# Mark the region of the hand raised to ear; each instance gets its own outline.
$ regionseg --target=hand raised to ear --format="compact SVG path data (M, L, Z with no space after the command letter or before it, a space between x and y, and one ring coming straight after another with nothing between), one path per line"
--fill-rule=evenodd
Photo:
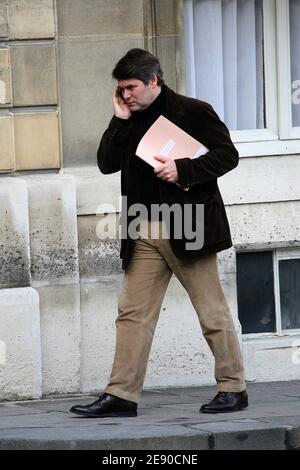
M120 91L119 87L114 88L113 97L113 104L115 116L122 119L129 119L131 116L131 112L128 105L125 102L122 96L122 92Z

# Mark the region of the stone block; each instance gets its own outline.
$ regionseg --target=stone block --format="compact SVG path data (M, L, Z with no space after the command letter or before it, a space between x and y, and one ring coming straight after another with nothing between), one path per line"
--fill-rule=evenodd
M143 30L143 0L128 0L125 2L122 0L84 0L60 0L57 2L58 20L58 30L59 36L68 36L109 35L142 34Z
M111 72L116 62L129 49L133 47L143 47L142 39L138 40L130 39L108 41L87 39L83 40L76 39L59 43L59 66L61 97L61 114L63 133L63 143L64 167L96 165L97 160L96 156L100 140L104 131L108 126L110 120L113 115L112 96L114 83L111 78Z
M77 205L77 215L91 215L100 214L103 206L107 205L109 203L116 212L120 212L120 176L118 173L109 175L105 175L101 174L98 166L93 165L88 167L67 168L61 169L60 174L70 174L76 179Z
M0 0L0 38L6 38L8 35L8 30L7 11L7 0Z
M275 156L241 158L238 167L219 178L219 185L226 204L235 205L287 201L295 201L300 199L300 186L298 183L298 176L300 172L300 163L298 154L293 155ZM257 173L258 164L259 166L259 179ZM247 184L241 184L241 182L247 181Z
M155 2L155 9L150 2L145 2L144 9L144 19L145 31L149 37L156 34L159 36L173 35L178 34L183 34L183 0L160 0Z
M20 170L49 169L60 168L60 153L58 112L52 112L20 113L14 113L14 125L15 151L16 169Z
M259 249L261 248L270 249L274 246L280 247L281 246L287 247L295 245L299 245L300 237L300 201L287 201L285 202L280 202L253 204L247 204L228 206L227 208L233 241L236 248L240 249L251 248Z
M284 349L281 345L279 347L274 344L269 350L259 350L254 353L254 362L257 370L256 377L257 381L272 381L287 380L300 380L299 358L297 361L293 361L293 357L299 357L299 350L297 346L286 346Z
M0 345L2 353L0 359L0 400L14 400L38 398L41 396L41 356L40 333L39 298L37 292L31 288L18 288L16 289L0 289Z
M118 273L121 271L121 263L119 254L120 250L120 242L115 237L107 240L101 240L97 235L97 225L102 218L95 216L83 216L78 218L78 231L79 257L80 277L83 279L88 279L91 281L100 280L102 276ZM112 214L105 218L115 222L116 216Z
M12 107L11 81L10 58L10 48L0 48L0 107Z
M43 395L47 395L53 393L74 393L79 392L80 386L80 296L79 285L63 285L57 286L38 287L40 299L41 333L42 363Z
M8 4L9 14L9 39L26 39L49 38L55 37L54 0L9 0Z
M0 117L0 140L1 144L0 151L0 174L3 170L3 172L10 171L14 170L15 166L14 150L13 135L13 129L12 114L5 114L7 115L2 114Z
M30 261L29 238L28 201L27 189L24 181L20 179L5 177L0 179L0 218L1 222L0 227L0 288L11 287L22 287L30 285Z
M300 352L299 351L300 339L298 335L289 337L271 337L264 339L259 339L245 340L243 345L245 361L246 380L250 381L265 382L272 382L278 380L287 380L285 381L299 380L300 376L299 363Z
M82 319L81 356L81 392L94 392L99 393L106 385L109 378L114 357L115 335L115 321L117 314L117 301L119 290L118 278L111 277L107 282L97 283L81 283L81 315Z
M76 206L76 195L74 179L70 176L52 175L38 175L25 177L28 188L29 200L30 234L31 252L31 269L34 286L39 286L77 283L79 279L77 231Z
M164 76L166 84L172 89L179 92L183 90L183 86L182 81L185 74L183 66L183 62L179 59L183 53L183 36L169 35L171 36L161 36L156 39L157 45L157 56L159 57L162 69L164 72Z
M49 105L53 105L57 104L57 90L56 69L55 46L51 44L32 45L12 46L11 54L12 58L12 72L13 102L14 106L26 106Z

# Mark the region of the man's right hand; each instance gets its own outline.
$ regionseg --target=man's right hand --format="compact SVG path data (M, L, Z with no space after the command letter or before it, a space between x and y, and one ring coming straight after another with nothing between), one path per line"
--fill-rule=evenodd
M115 114L115 116L121 119L129 119L131 116L131 112L128 105L125 102L120 92L118 87L117 86L114 90L113 97L113 103Z

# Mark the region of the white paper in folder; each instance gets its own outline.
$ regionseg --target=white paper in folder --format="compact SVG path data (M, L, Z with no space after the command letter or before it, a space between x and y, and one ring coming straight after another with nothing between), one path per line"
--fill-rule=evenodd
M154 156L166 156L173 159L186 158L197 158L207 153L208 149L201 143L163 116L160 116L148 130L140 141L136 151L136 155L155 168L161 164L160 162L154 159Z

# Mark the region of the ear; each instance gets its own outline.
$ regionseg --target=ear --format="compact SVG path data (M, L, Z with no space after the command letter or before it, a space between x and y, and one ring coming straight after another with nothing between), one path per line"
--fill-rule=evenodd
M156 87L158 82L157 75L155 74L153 74L150 80L149 84L150 84L152 88L155 88Z

